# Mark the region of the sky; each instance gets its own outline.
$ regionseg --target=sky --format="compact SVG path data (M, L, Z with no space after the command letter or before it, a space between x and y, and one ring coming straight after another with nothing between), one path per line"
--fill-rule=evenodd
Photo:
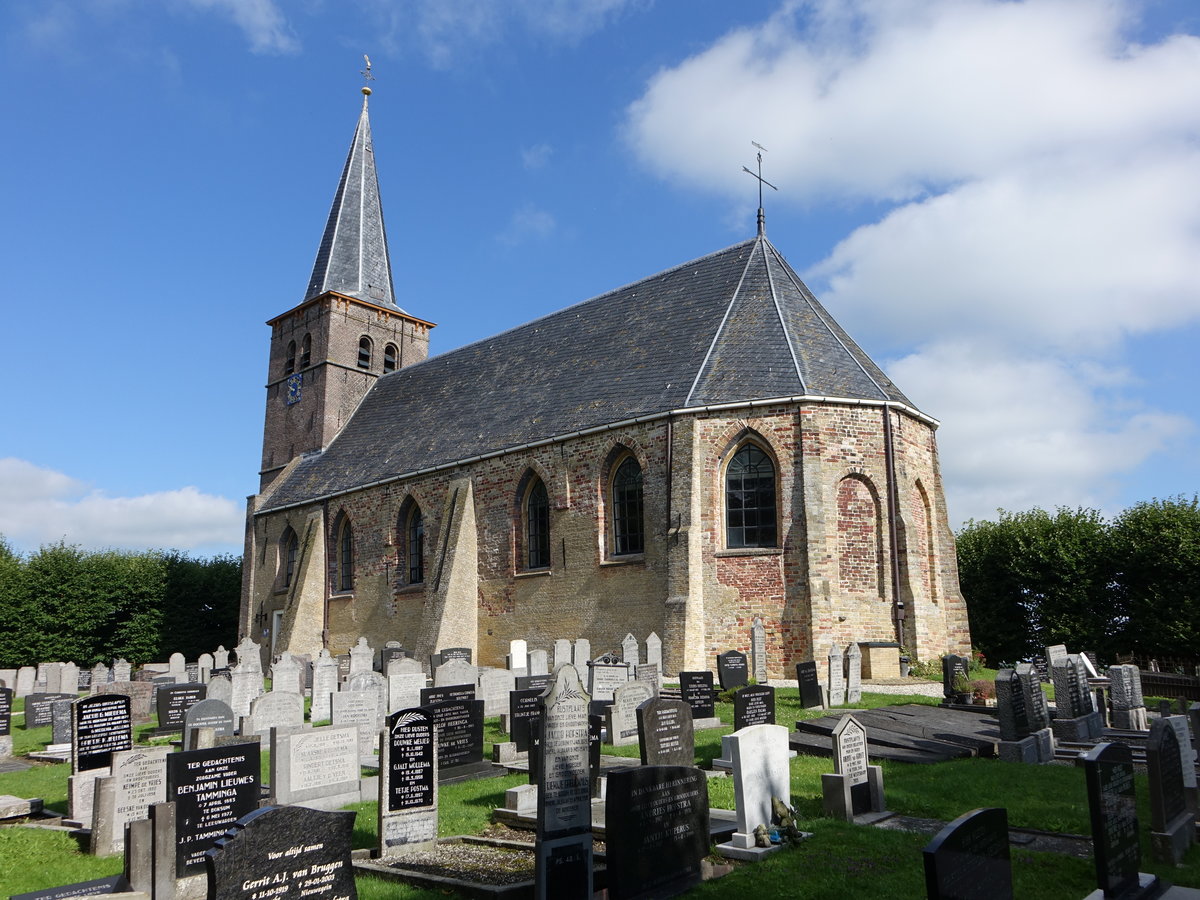
M756 142L763 146L767 235L832 313L924 413L934 416L951 525L1035 507L1091 507L1113 516L1136 501L1196 494L1200 480L1200 43L1200 6L1192 0L424 0L9 0L0 6L0 109L6 137L0 145L0 261L5 277L0 356L0 534L21 553L61 540L88 548L173 548L199 555L241 552L246 498L258 485L270 318L300 303L360 107L364 53L373 61L371 122L399 306L435 324L431 353L449 350L754 236Z

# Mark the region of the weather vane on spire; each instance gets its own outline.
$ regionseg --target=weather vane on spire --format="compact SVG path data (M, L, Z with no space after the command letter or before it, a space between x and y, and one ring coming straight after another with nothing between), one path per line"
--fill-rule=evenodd
M375 80L372 70L372 65L368 55L364 53L365 68L359 72L364 77L364 86L361 91L365 96L369 96L372 92L368 82Z
M751 141L752 145L757 148L757 174L743 165L743 171L756 178L759 183L758 191L759 197L757 224L759 235L763 235L765 231L765 220L763 204L762 188L764 184L774 190L778 191L777 187L763 178L761 173L763 154L767 149L755 141Z

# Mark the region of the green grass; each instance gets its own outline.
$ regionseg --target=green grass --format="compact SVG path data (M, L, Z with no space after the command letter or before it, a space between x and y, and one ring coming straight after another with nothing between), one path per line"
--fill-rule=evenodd
M0 829L0 892L4 895L27 892L115 875L122 871L123 861L121 857L99 858L81 853L76 841L66 832L11 827Z

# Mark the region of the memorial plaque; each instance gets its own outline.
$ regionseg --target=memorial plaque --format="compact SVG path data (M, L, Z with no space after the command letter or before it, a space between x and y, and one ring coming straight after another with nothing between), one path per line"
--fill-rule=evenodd
M641 762L647 766L692 766L695 762L694 736L691 709L687 703L659 697L645 701L637 710Z
M25 708L24 725L25 729L52 725L53 719L53 703L62 700L76 700L76 694L36 692L25 695Z
M437 836L438 774L436 746L436 730L433 718L427 710L405 709L390 715L387 720L380 761L379 837L381 856L395 856L401 848L433 844Z
M926 891L928 900L1013 900L1013 891L1007 814L1004 808L985 808L966 813L945 826L923 850Z
M676 896L701 882L701 861L709 852L709 824L707 779L704 771L688 766L645 766L610 769L607 779L606 825L607 833L606 852L609 900L634 900L638 898L662 898Z
M125 893L132 891L129 882L123 874L100 879L31 892L11 895L9 900L69 900L73 898Z
M72 706L73 728L72 753L73 769L76 773L110 766L113 751L129 750L132 746L132 725L130 713L130 697L118 694L105 694L77 699Z
M438 761L439 777L445 778L454 774L449 770L483 761L483 700L453 701L430 704L423 707L432 718L438 730Z
M712 672L679 672L681 696L683 700L690 706L693 719L712 718L715 714L715 708Z
M1108 896L1119 896L1138 887L1141 857L1131 748L1121 742L1104 742L1080 756L1085 770L1097 886Z
M538 689L512 691L509 695L509 736L515 745L518 752L526 752L530 751L531 736L530 729L531 723L541 716L541 696L544 690Z
M775 724L775 688L763 685L748 685L737 690L734 694L734 729L739 730L754 725Z
M209 877L209 896L223 900L263 900L267 898L318 897L357 900L351 857L351 844L355 815L353 811L328 812L296 806L268 806L243 815L206 853Z
M553 674L534 675L533 674L526 676L517 676L515 689L520 691L537 689L539 692L545 690L553 681Z
M176 878L202 874L206 853L232 824L258 807L260 794L260 746L257 742L168 754L167 760L167 801L176 804Z
M611 701L616 689L629 681L629 667L623 663L611 664L593 662L589 664L589 683L590 693L594 701Z
M800 662L796 666L797 679L801 706L806 709L823 707L823 700L817 670L817 665L815 661Z
M731 650L716 656L718 679L722 690L731 690L747 685L749 676L748 664L746 654L736 650Z
M159 688L156 698L156 704L159 727L183 730L187 709L206 698L206 685L198 683L189 683Z
M468 702L476 699L476 690L473 684L455 685L444 687L438 687L422 688L420 692L420 706L428 706L434 704L449 702Z

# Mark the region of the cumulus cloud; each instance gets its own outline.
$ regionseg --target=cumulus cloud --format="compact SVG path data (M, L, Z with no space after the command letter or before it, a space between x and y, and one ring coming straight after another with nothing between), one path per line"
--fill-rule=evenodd
M300 50L300 44L274 0L185 0L191 6L204 11L210 11L229 18L243 31L254 52L265 53L292 53Z
M507 226L498 237L499 242L507 246L515 246L533 240L544 240L554 233L557 227L557 222L552 213L527 203L514 212Z
M553 153L553 149L550 145L543 142L527 148L523 148L521 152L522 162L524 167L529 170L535 170L544 167L549 161Z
M1186 418L1132 401L1138 386L1122 367L1129 337L1162 331L1200 320L1200 100L1200 38L1190 34L1135 41L1138 7L1132 0L816 0L787 3L760 25L735 30L689 59L657 73L627 112L623 134L642 165L668 179L743 201L748 191L739 164L752 157L750 136L772 149L763 174L782 189L771 202L847 208L868 219L805 274L834 314L868 346L884 344L899 358L884 366L920 407L945 421L939 440L952 514L959 520L1032 505L1104 505L1118 479L1195 428Z
M244 525L244 511L228 498L206 494L191 486L125 498L109 495L63 473L12 457L0 459L0 534L19 547L33 549L42 544L61 540L91 549L113 548L134 549L224 550L241 544Z

